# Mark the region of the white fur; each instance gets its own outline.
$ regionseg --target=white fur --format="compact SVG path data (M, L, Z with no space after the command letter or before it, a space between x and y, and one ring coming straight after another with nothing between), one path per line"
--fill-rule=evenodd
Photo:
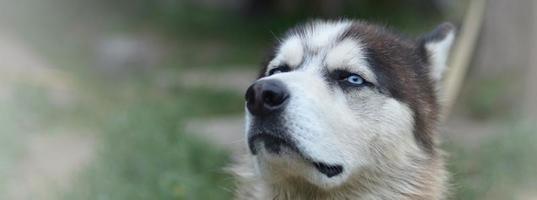
M304 49L302 45L302 43L299 37L297 36L293 36L288 38L287 38L281 45L276 54L277 56L269 63L268 70L266 71L270 71L271 68L277 67L283 64L287 64L289 67L293 68L299 65L302 61L304 53Z
M311 70L277 74L263 79L276 79L285 83L292 95L286 110L282 116L284 121L289 123L287 127L298 146L307 156L317 161L332 164L341 164L344 168L343 174L329 178L319 172L309 163L296 156L285 156L261 153L256 158L262 174L268 179L281 179L287 176L301 176L313 184L326 189L344 185L347 180L362 169L372 167L376 159L375 151L371 152L371 149L381 149L385 155L394 161L404 162L407 155L415 154L420 151L413 139L412 127L413 123L412 113L407 106L393 99L382 96L371 91L365 91L349 96L340 91L332 93L317 70Z
M348 21L340 21L331 23L323 22L314 22L307 31L304 36L305 41L309 47L315 50L317 49L324 48L334 43L341 34L350 27L351 23Z
M317 170L310 162L297 153L284 148L281 154L268 153L261 147L258 154L253 157L254 164L247 165L254 174L247 174L247 180L252 182L243 183L240 199L416 199L439 199L443 188L437 186L446 179L442 169L442 160L429 159L415 141L413 111L404 103L380 93L375 89L367 87L356 88L349 92L327 82L325 73L338 69L344 69L360 75L370 82L376 83L375 75L366 61L366 56L359 38L350 38L338 42L339 37L349 28L350 22L343 21L334 23L315 22L303 34L293 35L285 39L266 71L284 63L295 69L290 72L274 74L259 80L280 80L290 92L288 103L280 116L290 136L304 156L314 161L343 166L343 172L333 177L328 177ZM438 81L441 77L454 36L451 32L444 40L426 44L427 51L429 51L433 68L431 76ZM250 126L251 114L246 112L246 133ZM413 194L421 198L411 197Z
M447 62L449 57L449 53L455 37L454 31L450 31L442 40L427 43L425 46L430 56L431 68L431 75L430 73L432 79L438 82L442 79L444 71L446 70Z
M406 105L366 88L347 94L340 89L330 88L323 76L324 69L331 71L337 69L343 69L359 74L371 82L376 82L376 78L367 63L361 42L350 38L337 42L339 37L349 26L348 22L317 24L300 37L296 36L291 36L284 41L275 58L270 62L269 69L284 63L296 67L297 62L302 65L291 72L276 74L260 80L276 79L284 83L290 92L289 103L281 117L290 131L290 135L297 143L298 148L309 158L319 162L342 165L344 169L343 173L330 178L320 172L310 163L291 152L284 155L273 155L262 150L256 157L260 175L270 180L276 180L291 176L301 176L313 184L327 189L344 185L347 180L361 170L373 166L376 159L372 149L397 149L397 151L385 151L391 159L402 160L409 153L419 151L413 139L412 127L413 123L412 113ZM394 148L404 143L404 148ZM311 52L306 52L305 49L315 49Z
M276 67L285 64L292 68L298 67L298 65L302 63L306 52L306 48L312 51L317 51L335 44L335 42L342 33L352 24L347 21L340 21L338 22L329 23L323 22L313 22L304 34L298 35L293 35L284 39L277 51L274 59L268 64L267 72ZM323 63L314 63L318 65Z
M366 61L365 53L363 52L363 48L361 44L357 41L346 39L338 44L332 49L328 53L326 56L326 65L329 70L341 69L348 70L352 72L360 75L368 81L373 83L377 83L376 78L373 72L369 69L369 65Z

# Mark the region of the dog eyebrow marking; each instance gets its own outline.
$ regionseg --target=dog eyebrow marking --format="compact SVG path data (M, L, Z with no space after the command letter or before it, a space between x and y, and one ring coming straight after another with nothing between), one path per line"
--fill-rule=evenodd
M374 84L377 84L377 80L375 75L371 69L367 61L366 54L360 42L355 39L344 39L328 52L326 56L325 61L326 66L329 71L340 70L345 70L350 72L355 73L361 76L368 81Z
M304 55L304 49L302 43L301 38L297 36L291 36L284 41L280 46L277 51L277 55L269 64L267 68L267 72L274 68L278 67L282 65L286 65L291 68L295 68L302 62Z
M334 45L341 36L352 24L348 21L327 22L321 21L316 21L304 26L303 30L292 33L291 35L284 39L275 52L276 56L268 65L265 74L272 69L283 65L288 65L292 70L300 66L308 54L314 54L320 50L330 48Z

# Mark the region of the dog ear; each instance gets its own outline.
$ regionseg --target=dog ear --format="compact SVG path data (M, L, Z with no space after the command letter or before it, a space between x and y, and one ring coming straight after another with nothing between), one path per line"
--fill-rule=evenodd
M430 78L438 84L442 79L444 72L446 69L447 62L449 55L450 50L455 38L455 26L450 23L443 23L435 28L433 31L426 34L419 39L420 50L423 56L425 56L428 62L430 70L428 69Z

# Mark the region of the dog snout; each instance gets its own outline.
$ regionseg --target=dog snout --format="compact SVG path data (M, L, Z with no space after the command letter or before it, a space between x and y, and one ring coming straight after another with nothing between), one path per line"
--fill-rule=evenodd
M247 90L245 95L246 103L247 108L252 115L257 116L265 116L276 112L282 109L285 105L287 101L289 96L289 92L286 87L281 81L277 80L260 80L252 84Z

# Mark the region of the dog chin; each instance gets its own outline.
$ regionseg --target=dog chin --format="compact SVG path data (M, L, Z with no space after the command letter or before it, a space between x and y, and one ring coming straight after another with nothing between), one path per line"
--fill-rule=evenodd
M312 161L313 159L306 157L294 149L287 146L281 146L277 152L269 148L259 148L256 158L259 169L266 178L278 181L297 178L300 178L320 188L329 189L341 186L348 178L349 174L343 165L325 163L321 161Z
M281 123L279 119L267 119L261 120L253 118L251 121L247 115L247 143L251 153L256 159L261 172L269 179L280 180L284 180L288 178L301 178L309 182L313 185L326 189L336 187L344 183L350 174L349 170L351 166L345 166L344 159L340 156L328 153L328 151L334 152L333 149L320 150L315 143L298 140L292 135L300 134L287 127L285 123Z

